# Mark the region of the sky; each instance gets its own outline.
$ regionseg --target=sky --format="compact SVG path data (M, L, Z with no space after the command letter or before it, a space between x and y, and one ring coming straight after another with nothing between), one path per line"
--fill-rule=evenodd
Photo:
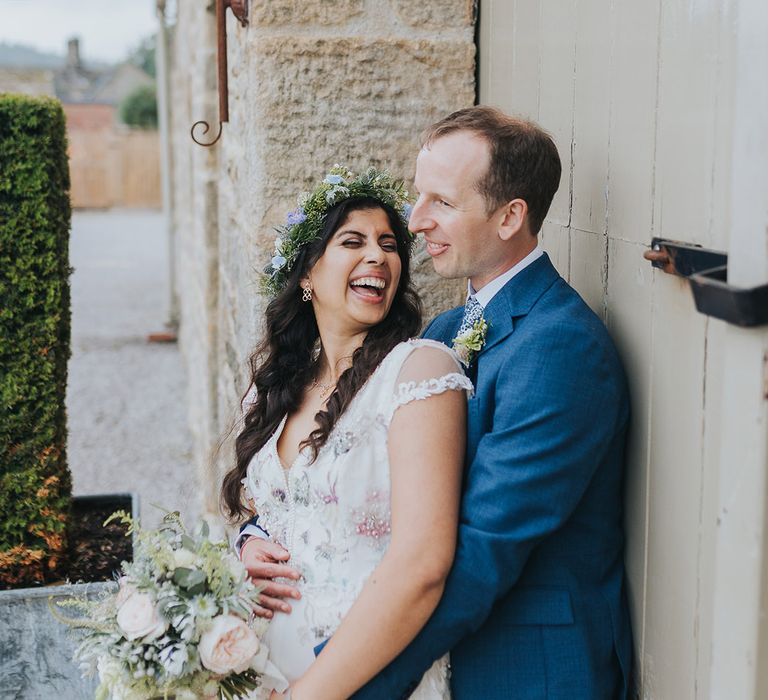
M83 60L114 62L121 60L145 38L155 32L158 25L155 12L156 0L0 0L0 42L24 44L46 52L66 54L66 40L76 35L80 37L80 53Z

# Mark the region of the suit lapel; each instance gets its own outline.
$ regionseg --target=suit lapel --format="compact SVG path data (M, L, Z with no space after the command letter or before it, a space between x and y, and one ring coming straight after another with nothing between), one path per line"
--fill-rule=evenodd
M480 354L501 342L514 331L514 319L526 315L542 295L559 277L546 253L512 278L492 299L484 310L484 317L489 326L486 342Z

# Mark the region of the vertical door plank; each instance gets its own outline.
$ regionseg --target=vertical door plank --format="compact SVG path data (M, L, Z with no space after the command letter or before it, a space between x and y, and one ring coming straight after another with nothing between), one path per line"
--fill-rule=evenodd
M574 117L572 227L601 234L606 228L607 167L608 159L609 93L607 87L609 83L610 45L609 32L599 28L608 27L611 19L610 4L605 0L579 0L575 30L577 43L576 48Z
M537 120L540 82L539 71L541 48L541 34L539 2L532 0L515 0L514 4L510 2L496 2L496 15L505 18L501 24L508 26L511 6L514 16L510 32L499 33L499 37L511 59L511 64L507 64L503 80L505 85L497 94L502 100L501 104L494 99L495 103L509 113Z
M651 291L652 269L642 257L643 247L637 244L611 239L609 243L609 268L607 288L607 325L622 358L628 380L632 409L627 456L625 489L626 565L636 658L638 662L638 678L644 678L643 660L645 613L648 519L649 451L648 433L654 388L650 376L652 353L651 336L652 326Z
M696 621L696 588L698 572L698 536L700 509L703 406L705 318L696 313L687 281L654 270L652 306L653 320L653 345L651 379L654 393L651 411L648 550L644 660L645 671L644 686L652 698L694 699L696 652L693 643Z
M710 679L712 655L714 586L716 566L717 516L722 418L722 398L726 389L723 375L724 371L726 323L709 318L706 322L704 408L703 436L701 462L702 474L699 498L698 562L697 573L695 633L693 643L697 653L696 661L695 686L697 699L704 700L710 698Z
M571 217L571 152L573 133L573 105L575 82L576 16L576 0L563 0L557 3L541 2L541 34L542 46L540 71L539 122L554 138L561 158L562 168L560 187L554 199L547 218L554 223L568 227Z
M590 307L601 319L605 320L605 284L607 276L607 260L606 255L607 237L600 233L571 229L570 284L575 288Z
M539 236L539 243L544 250L549 256L553 264L562 277L568 282L570 278L570 265L571 233L570 228L545 221Z
M653 194L656 123L656 99L658 68L657 56L658 46L659 0L646 2L615 4L611 24L610 99L608 224L611 236L648 245L653 235Z
M688 0L670 0L662 4L659 81L658 120L656 148L656 182L654 208L655 228L664 237L709 245L714 146L717 54L716 50L720 22L714 11L704 6L698 8Z

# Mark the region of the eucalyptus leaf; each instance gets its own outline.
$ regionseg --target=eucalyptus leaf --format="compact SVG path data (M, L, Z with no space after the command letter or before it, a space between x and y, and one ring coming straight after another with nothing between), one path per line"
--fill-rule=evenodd
M201 585L204 587L206 581L206 577L205 573L197 569L191 569L182 567L178 567L174 572L173 581L179 586L190 591L194 588L197 592L203 592L198 590Z
M174 570L173 579L174 583L185 588L188 587L188 583L189 577L192 571L191 569L183 567L178 567Z
M193 585L188 588L188 594L191 596L199 595L204 593L206 588L205 583L205 577L203 581Z

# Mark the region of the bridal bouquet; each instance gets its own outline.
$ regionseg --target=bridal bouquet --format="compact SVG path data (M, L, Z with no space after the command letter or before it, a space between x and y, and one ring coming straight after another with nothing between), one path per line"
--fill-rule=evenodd
M194 534L187 533L177 513L168 513L159 529L153 530L136 530L134 561L123 563L117 592L101 599L65 601L58 604L75 609L82 617L65 619L69 624L82 629L84 636L74 655L86 673L98 672L100 683L96 696L97 700L142 700L152 698L191 700L198 698L242 699L258 687L284 689L287 685L280 673L268 659L268 651L260 639L266 629L266 622L251 615L259 591L248 578L244 567L229 549L227 542L212 542L205 522ZM133 531L136 527L128 514L118 511L110 519L121 519Z

